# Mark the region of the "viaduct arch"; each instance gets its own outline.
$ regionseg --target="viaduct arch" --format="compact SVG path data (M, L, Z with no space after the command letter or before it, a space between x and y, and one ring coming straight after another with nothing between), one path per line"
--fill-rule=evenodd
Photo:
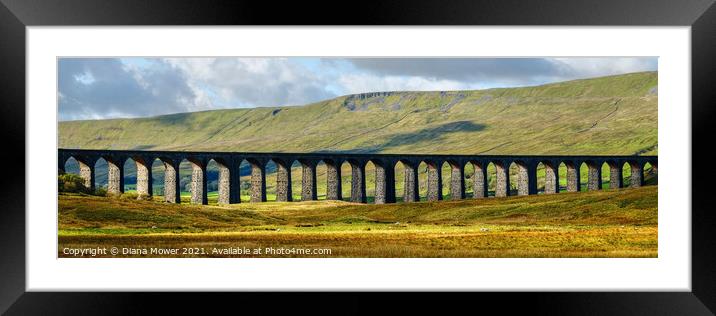
M351 168L351 202L367 203L365 168L369 161L375 166L375 204L396 203L395 181L395 167L399 162L405 167L403 202L415 202L420 200L418 173L418 166L424 162L427 166L427 201L437 201L442 199L442 164L448 163L451 171L449 189L453 200L466 199L466 185L472 185L474 198L488 198L488 165L492 164L495 168L495 197L504 197L514 194L511 190L509 169L514 163L517 167L516 195L537 195L537 169L540 164L545 168L545 194L555 194L560 192L559 165L566 166L566 192L577 192L582 189L579 169L584 163L588 168L586 190L602 190L602 167L605 163L609 168L610 190L624 187L623 170L626 165L631 169L629 187L639 187L644 185L644 166L649 162L653 171L657 170L658 156L580 156L484 155L356 154L342 153L262 153L107 150L58 149L58 169L64 171L67 160L73 157L79 165L79 172L88 188L95 189L95 163L103 158L108 164L108 194L121 194L124 190L124 163L131 158L137 165L137 191L140 196L152 196L152 163L159 158L164 167L164 201L181 204L179 166L182 161L188 161L192 166L191 183L191 204L207 204L206 167L212 159L219 167L218 194L218 204L229 204L240 203L240 188L239 167L244 160L251 166L250 202L266 202L266 166L270 161L276 164L277 179L276 196L277 201L292 202L291 175L291 165L297 161L301 164L301 200L317 200L317 184L316 167L321 161L326 165L327 175L326 200L342 200L341 165L347 161ZM467 164L471 164L475 170L470 183L465 183L464 171Z

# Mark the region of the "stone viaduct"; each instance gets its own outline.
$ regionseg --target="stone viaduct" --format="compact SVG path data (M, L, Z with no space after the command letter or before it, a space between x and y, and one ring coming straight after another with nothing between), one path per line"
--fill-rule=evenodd
M627 164L632 168L630 186L638 187L644 184L643 173L644 165L649 162L656 171L658 156L545 156L523 155L447 155L389 154L308 153L263 153L103 150L58 149L58 168L63 171L67 160L72 156L78 163L86 186L94 190L95 164L102 157L108 164L108 193L119 194L124 191L124 164L130 157L137 165L137 193L152 196L152 164L157 158L164 164L164 197L167 202L180 203L179 164L186 159L192 166L191 203L207 205L207 189L206 172L207 164L213 159L219 167L218 203L223 204L240 203L239 165L246 160L251 166L250 202L266 202L266 166L271 160L277 165L277 184L276 193L278 201L292 201L290 166L297 160L302 166L302 200L317 200L316 166L323 161L327 168L327 200L342 200L340 165L347 161L351 166L351 201L366 203L365 165L371 161L375 166L375 204L395 203L395 166L400 161L405 168L403 200L407 202L419 201L418 176L418 167L423 161L428 166L427 201L442 200L442 165L446 162L451 166L450 189L452 199L465 199L465 182L464 171L466 164L472 164L476 173L467 185L473 186L474 198L487 198L487 164L494 164L496 172L495 196L502 197L511 195L509 169L512 162L518 166L517 185L517 195L537 194L537 167L540 162L545 168L545 194L559 193L559 164L564 163L567 169L566 192L579 192L581 183L579 168L584 162L588 167L587 190L598 190L602 188L602 167L605 162L610 168L610 188L619 188L623 187L622 168Z

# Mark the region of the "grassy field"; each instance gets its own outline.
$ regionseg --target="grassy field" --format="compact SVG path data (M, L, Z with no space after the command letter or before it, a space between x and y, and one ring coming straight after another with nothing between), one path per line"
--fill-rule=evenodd
M337 201L245 203L226 206L203 206L166 204L158 201L142 201L69 194L59 194L59 257L71 257L62 249L107 247L151 249L178 249L178 254L119 254L128 257L479 257L657 257L657 185L640 188L577 193L472 200L368 205ZM267 249L321 249L322 254L291 253L287 254L265 253ZM245 249L261 249L262 253L238 254L213 253L214 249ZM185 255L182 248L193 249Z

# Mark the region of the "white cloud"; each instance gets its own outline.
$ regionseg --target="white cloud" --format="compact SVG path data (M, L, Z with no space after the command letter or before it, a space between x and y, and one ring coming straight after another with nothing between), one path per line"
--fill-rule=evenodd
M74 78L76 81L81 83L85 85L90 85L95 82L95 80L91 73L87 72L79 74L78 74L74 76Z
M612 57L590 58L573 57L571 58L354 58L348 59L357 69L381 77L387 76L400 77L416 77L428 79L438 82L447 82L456 81L469 86L493 87L498 86L519 86L539 84L551 82L650 70L656 70L656 58L616 58Z
M327 78L318 73L314 73L287 58L175 58L165 60L186 74L189 86L199 95L199 90L206 91L205 96L215 95L222 107L271 106L309 103L336 96L326 90Z
M561 67L566 76L571 77L576 77L585 78L612 75L635 72L648 71L656 70L657 64L656 58L646 58L624 57L620 58L614 57L608 58L552 58L551 60Z
M368 92L385 91L425 91L458 90L479 89L480 87L475 84L471 84L453 80L433 79L414 76L380 76L372 74L362 73L358 74L348 74L340 75L337 82L344 87L346 94L352 94Z
M426 91L464 90L541 84L551 82L657 69L657 58L409 58L361 58L339 59L297 58L243 58L221 57L217 58L177 58L155 59L131 58L64 58L59 61L59 83L58 100L61 120L145 116L223 108L267 106L300 105L327 99L338 95L378 91L394 91L403 90Z
M59 116L61 120L85 119L92 119L114 117L128 117L145 116L186 111L189 106L195 103L195 96L190 88L186 85L184 75L165 63L159 63L150 68L127 67L120 60L112 58L70 58L60 60L58 68L59 104Z

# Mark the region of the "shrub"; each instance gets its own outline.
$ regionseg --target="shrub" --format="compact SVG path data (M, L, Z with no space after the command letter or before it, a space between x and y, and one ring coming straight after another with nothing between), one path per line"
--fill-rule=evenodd
M94 192L93 191L93 195L98 196L108 196L108 193L106 188L102 187L100 188L96 188Z
M131 191L133 192L126 192L120 195L121 200L122 199L133 200L153 200L152 196L147 195L143 194L139 194L135 191Z
M153 200L152 196L144 194L141 194L137 196L137 199L140 200L144 200L149 201Z
M106 195L104 196L115 198L121 198L122 194L123 193L114 193L106 192Z
M121 199L137 199L139 195L135 192L124 192L126 193L122 193L120 196Z
M85 184L85 180L79 175L68 173L58 175L58 191L61 192L84 193L91 193L89 188Z

